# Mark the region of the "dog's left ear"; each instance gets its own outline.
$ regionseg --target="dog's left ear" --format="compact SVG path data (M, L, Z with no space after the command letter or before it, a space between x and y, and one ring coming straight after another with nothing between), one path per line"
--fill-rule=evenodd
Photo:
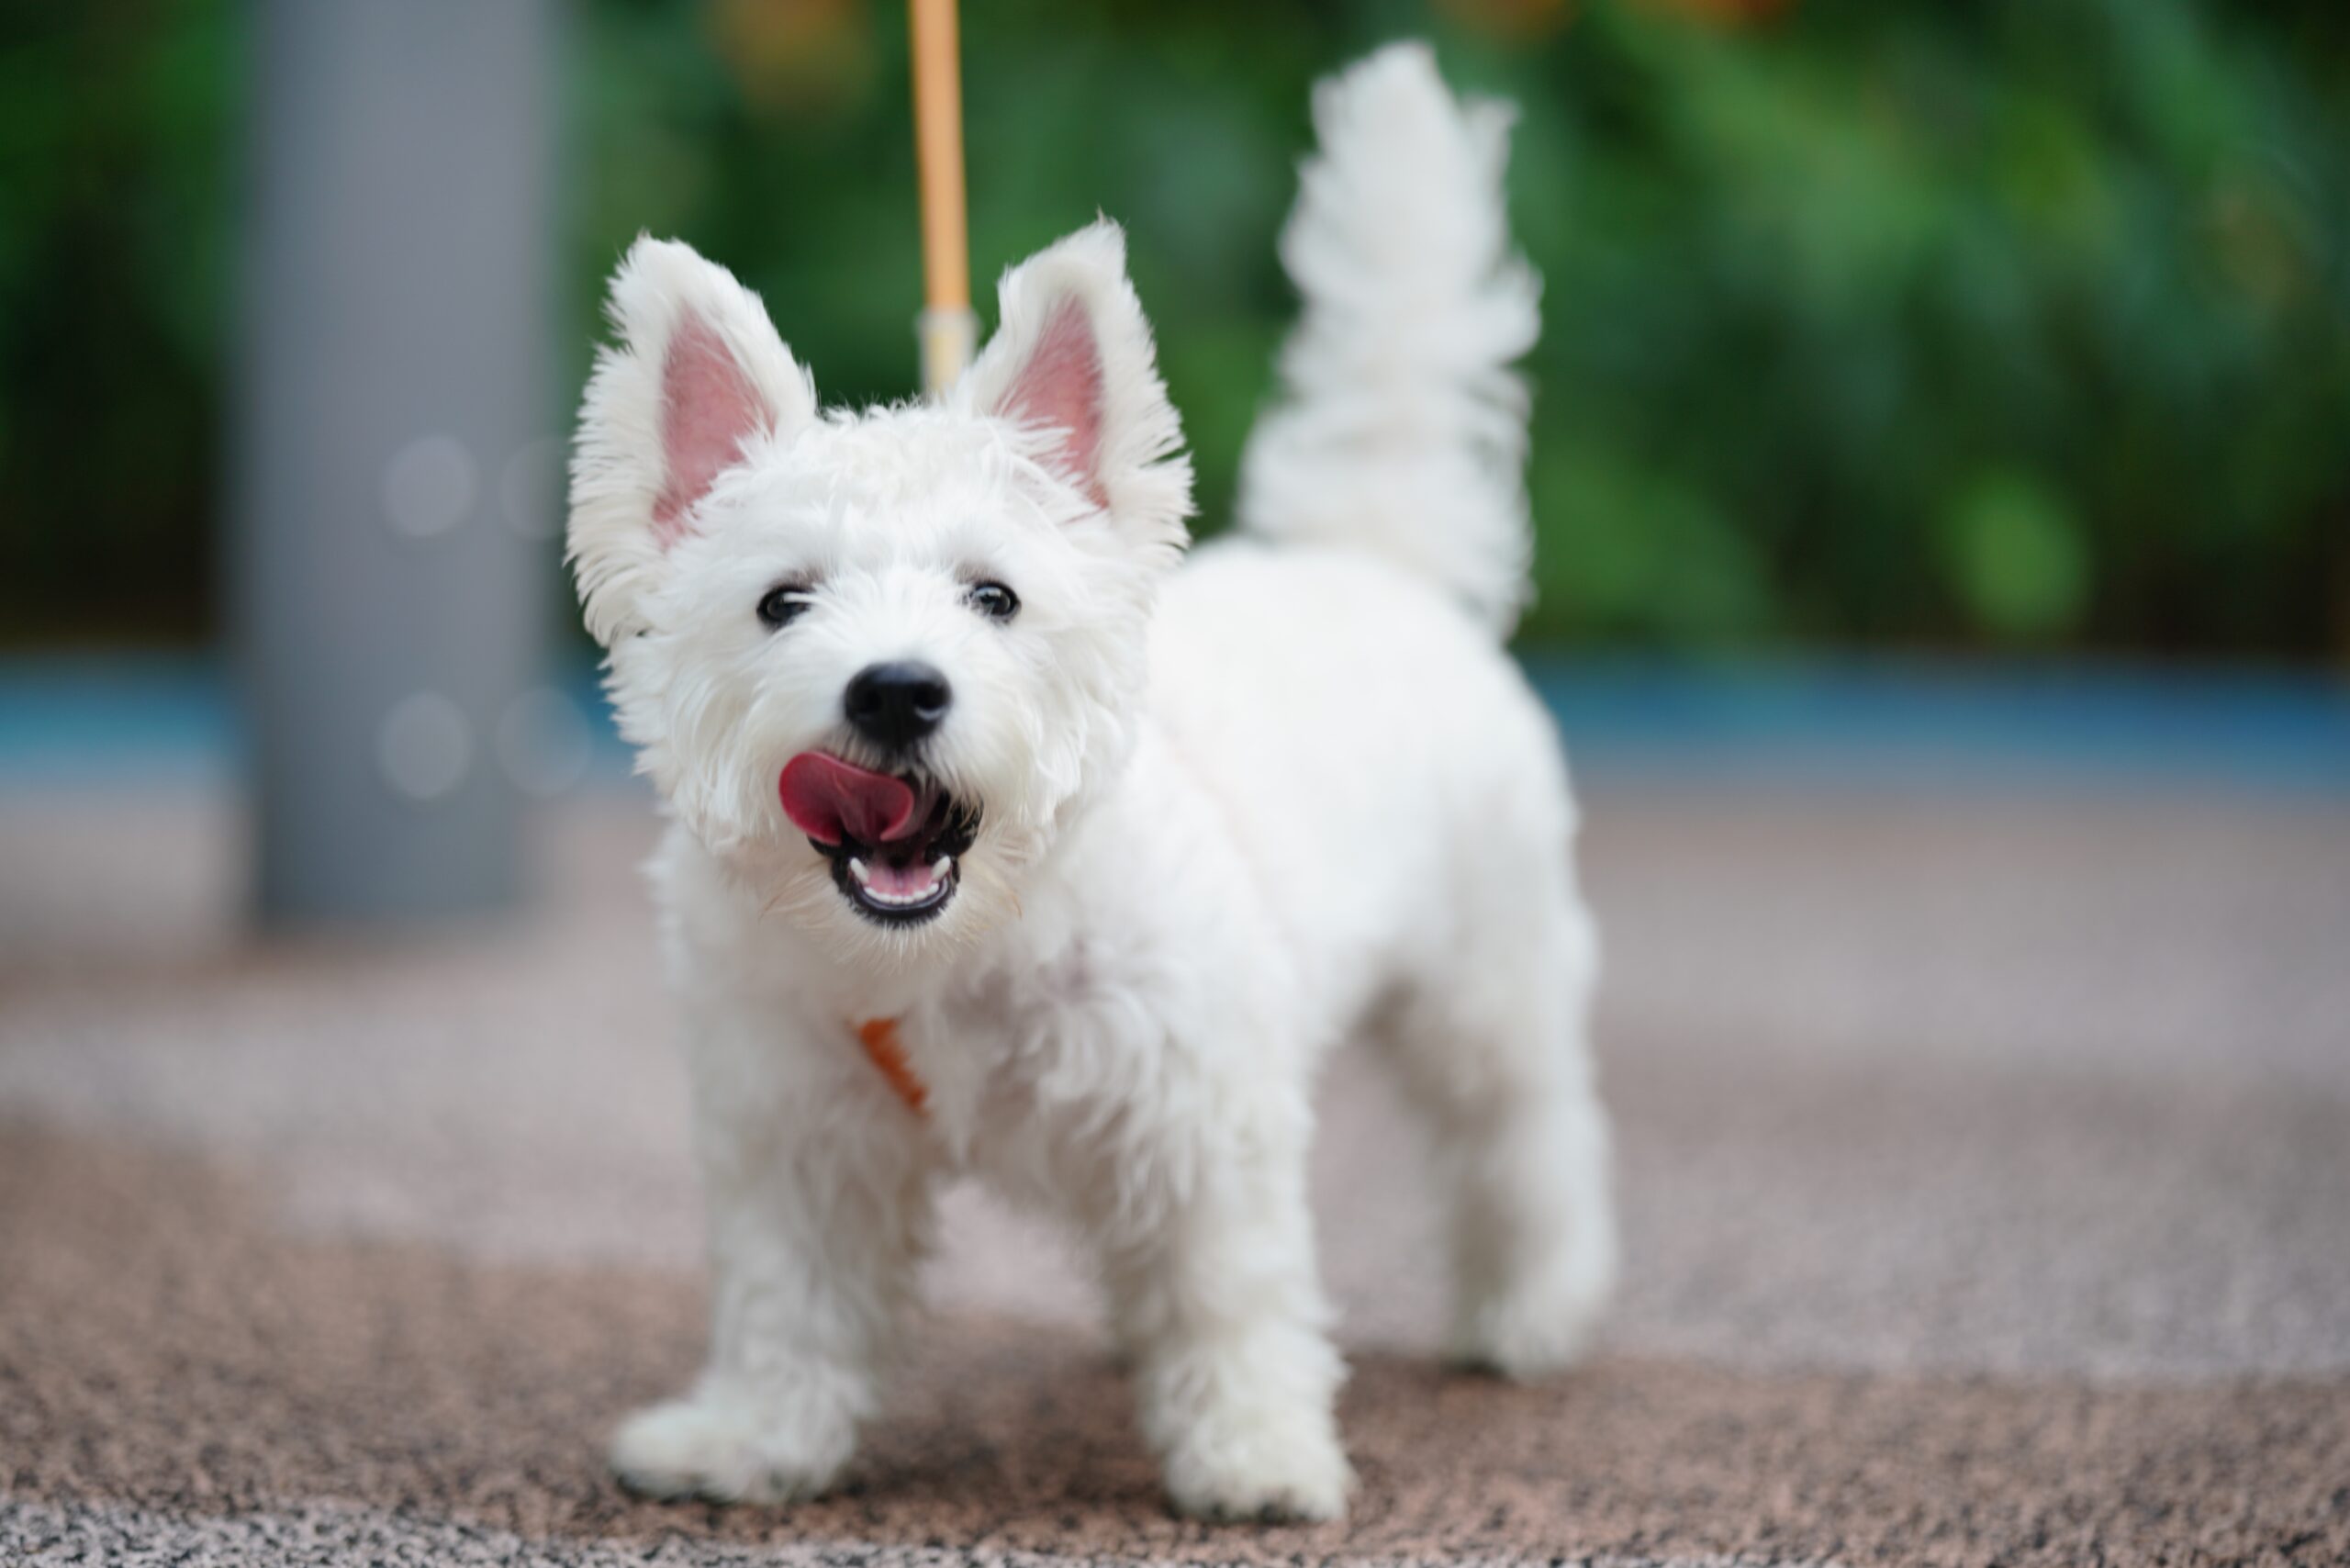
M953 400L975 413L1006 419L1036 431L1046 439L1045 465L1140 542L1181 548L1191 510L1191 462L1183 452L1181 423L1157 371L1151 330L1126 274L1124 235L1115 224L1102 219L1058 241L1006 273L999 286L1001 327L955 391Z

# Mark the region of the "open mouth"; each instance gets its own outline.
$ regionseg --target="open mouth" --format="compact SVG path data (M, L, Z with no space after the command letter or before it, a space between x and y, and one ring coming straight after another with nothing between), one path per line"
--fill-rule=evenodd
M936 783L918 774L892 775L867 770L824 753L810 752L794 756L782 772L779 787L785 814L828 860L835 886L858 913L879 924L912 925L936 917L953 898L959 881L960 858L975 840L979 813Z

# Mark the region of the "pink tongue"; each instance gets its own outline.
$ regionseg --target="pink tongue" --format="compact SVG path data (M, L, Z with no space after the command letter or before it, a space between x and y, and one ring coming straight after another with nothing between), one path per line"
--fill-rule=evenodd
M792 758L782 771L779 787L783 809L794 825L821 844L834 845L848 837L869 846L903 838L914 829L915 792L896 778L859 768L823 753L803 753Z

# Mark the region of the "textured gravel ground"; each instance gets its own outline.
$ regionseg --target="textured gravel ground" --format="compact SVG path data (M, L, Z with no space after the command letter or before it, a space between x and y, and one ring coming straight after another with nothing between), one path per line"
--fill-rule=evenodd
M1628 1286L1601 1357L1559 1385L1524 1390L1446 1374L1432 1361L1441 1278L1407 1124L1367 1061L1341 1058L1324 1088L1323 1250L1357 1368L1345 1420L1366 1485L1347 1526L1268 1532L1203 1529L1165 1517L1080 1279L1049 1235L968 1194L954 1204L933 1291L939 1316L845 1497L785 1513L634 1504L602 1478L596 1449L620 1410L687 1373L699 1343L698 1215L685 1151L683 1092L632 867L652 833L641 806L612 799L564 808L543 825L538 913L421 939L241 945L235 819L204 794L0 795L0 1561L536 1562L1090 1559L1888 1562L2326 1561L2350 1557L2350 807L2303 799L1930 797L1616 786L1591 798L1587 875L1609 949L1602 1046L1621 1137Z

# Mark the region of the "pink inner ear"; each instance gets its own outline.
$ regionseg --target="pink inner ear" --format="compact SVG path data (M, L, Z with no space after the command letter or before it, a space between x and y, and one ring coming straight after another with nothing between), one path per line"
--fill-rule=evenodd
M727 349L717 331L699 317L688 317L671 333L662 374L661 435L666 480L653 511L654 531L666 550L686 532L686 513L706 494L720 473L738 460L742 442L767 420L767 409L751 378Z
M1057 305L1028 359L1007 393L1002 412L1024 422L1058 427L1069 433L1055 465L1084 489L1098 506L1108 504L1099 479L1098 460L1102 420L1103 373L1099 350L1082 305L1070 298Z

